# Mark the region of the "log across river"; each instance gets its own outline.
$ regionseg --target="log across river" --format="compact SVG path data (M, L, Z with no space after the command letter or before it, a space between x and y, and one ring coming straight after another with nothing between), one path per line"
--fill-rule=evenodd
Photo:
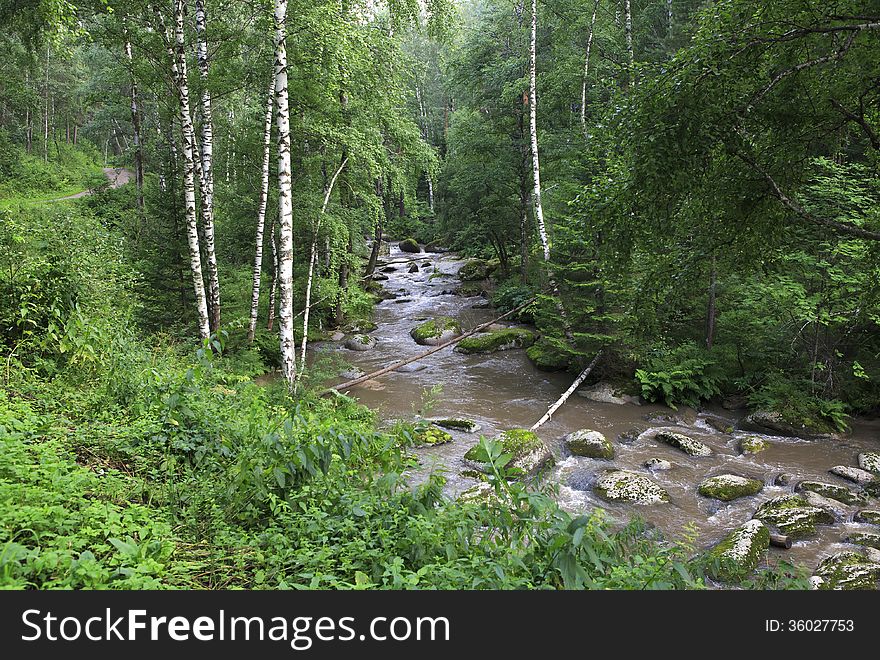
M672 538L681 537L692 525L700 546L708 546L751 518L761 501L792 492L799 480L810 479L854 488L854 484L827 473L835 465L855 466L858 453L880 451L880 420L853 420L853 431L841 440L808 440L768 436L769 448L755 455L742 455L738 449L741 432L726 433L715 430L706 420L719 417L732 427L744 413L721 409L674 411L661 406L598 402L583 396L583 386L537 431L558 459L550 476L558 485L560 504L572 512L587 512L599 506L620 523L637 514ZM422 465L411 477L422 480L432 470L444 470L451 496L477 483L464 475L463 455L483 434L490 436L507 428L530 428L573 382L572 374L542 372L534 367L521 348L482 355L462 355L450 347L400 369L347 389L348 393L375 410L387 424L396 419L414 420L420 411L423 391L440 385L435 404L424 416L468 418L482 426L478 434L451 431L455 441L444 445L416 449ZM345 340L316 343L312 355L330 354L344 359L353 368L331 384L346 381L425 352L411 337L410 330L424 320L439 315L455 317L467 331L500 315L487 307L485 298L457 296L457 272L464 261L454 254L422 253L418 272L408 273L414 255L399 252L395 243L378 270L389 277L381 284L392 297L379 303L374 312L376 347L363 352L344 349ZM819 525L815 536L795 541L791 549L772 547L769 556L814 568L819 560L835 551L859 549L842 541L855 531L879 532L880 528L852 521L859 506L843 507L837 524ZM671 503L654 506L609 503L597 497L591 488L598 474L611 466L647 475L669 493ZM698 495L697 486L708 476L734 474L759 480L765 485L761 493L725 503ZM600 430L614 445L617 455L611 462L566 455L561 438L577 429ZM684 433L710 446L713 455L693 457L653 438L660 429ZM650 472L643 465L653 457L671 462L671 470ZM878 509L877 498L867 508Z

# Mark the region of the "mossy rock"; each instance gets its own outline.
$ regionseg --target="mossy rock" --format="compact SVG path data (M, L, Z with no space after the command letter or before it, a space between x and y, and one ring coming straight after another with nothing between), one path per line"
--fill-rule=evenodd
M458 272L458 277L463 281L476 281L486 279L488 272L488 265L486 261L479 259L472 259L465 263Z
M552 453L543 441L534 432L524 429L510 429L499 434L494 440L501 443L503 453L512 455L507 467L520 470L527 475L531 475L543 468L551 466L554 461ZM477 458L479 445L475 445L465 453L464 459L469 462L477 469L484 471L485 467Z
M447 418L443 419L437 419L431 420L434 425L448 429L460 431L468 433L473 433L480 430L480 425L473 421L468 419L458 418Z
M707 572L713 579L724 582L738 582L743 580L756 569L764 552L769 548L770 540L770 533L767 527L759 520L750 520L727 536L706 554L707 564Z
M789 536L794 540L804 538L813 534L817 524L831 524L835 523L835 517L830 513L820 508L810 505L801 495L789 494L770 499L759 506L753 517Z
M642 475L624 470L615 469L607 471L600 476L594 487L594 491L601 497L611 502L630 503L641 505L659 504L669 502L670 497L667 491L650 479Z
M504 330L473 335L464 339L458 343L454 351L467 354L488 353L496 351L528 347L535 342L535 334L526 328L510 328Z
M708 478L699 485L698 490L700 495L726 502L743 497L755 495L763 489L763 482L731 474L724 474Z
M567 369L570 363L570 358L566 355L560 352L548 342L542 338L529 347L526 352L527 356L537 369L544 371L563 371Z
M818 421L786 419L782 413L775 411L756 411L740 421L739 426L742 430L781 436L794 437L809 439L823 439L836 437L834 431L830 426Z
M345 331L349 333L362 334L373 332L378 328L378 324L371 320L363 319L347 324L344 328Z
M344 345L347 349L360 352L367 351L375 347L377 340L369 335L361 334L357 334L347 340Z
M568 434L563 439L564 446L574 455L584 457L609 460L614 458L615 454L614 448L610 441L600 432L586 429L581 429Z
M815 492L806 490L801 492L802 497L806 500L809 505L824 510L838 521L842 521L847 519L850 513L849 507L839 501L825 497Z
M854 532L843 538L843 542L858 545L865 546L877 549L880 549L880 534L869 532Z
M880 475L880 453L869 452L859 454L858 459L858 463L860 468L867 471Z
M468 282L460 286L455 290L455 294L462 297L474 297L483 295L485 292L485 288L480 282Z
M410 335L418 344L423 345L435 346L440 344L462 334L462 330L458 321L452 317L444 316L439 316L422 323L411 330Z
M446 431L433 425L417 430L413 437L416 444L434 446L448 443L452 441L453 437Z
M873 473L862 469L849 466L838 465L829 469L829 473L833 474L841 478L852 482L863 487L867 486L869 487L878 482L878 477Z
M667 460L654 457L648 460L643 464L645 468L651 471L667 471L673 469L673 464Z
M720 417L712 416L707 416L703 420L708 426L721 433L728 434L733 433L734 427L729 421Z
M843 486L822 482L807 480L799 483L796 487L796 491L810 491L815 492L824 497L836 500L849 505L863 505L867 503L867 498L864 494L853 491Z
M861 554L849 551L834 554L822 560L818 566L811 581L814 587L823 590L871 590L877 588L877 583L880 578L880 564L873 562Z
M759 453L765 450L769 447L769 443L763 437L750 435L740 439L738 443L739 450L741 454L751 455Z
M498 500L497 494L493 486L483 481L465 490L458 495L458 500L469 503L483 504L487 504Z
M855 522L865 523L880 526L880 510L870 510L864 509L857 512L854 517Z
M410 253L420 253L421 249L417 241L413 238L409 238L402 241L398 244L399 249L403 252Z
M665 431L661 431L655 435L657 440L676 448L692 456L707 456L712 454L711 449L706 445L700 441L680 433Z

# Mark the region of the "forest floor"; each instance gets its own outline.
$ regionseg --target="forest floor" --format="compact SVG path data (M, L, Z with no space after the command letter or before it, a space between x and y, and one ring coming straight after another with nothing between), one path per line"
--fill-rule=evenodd
M118 188L127 183L134 178L134 173L131 169L116 167L118 168L112 168L105 167L101 169L109 181L110 188ZM42 201L49 202L55 202L76 199L92 194L93 189L86 189L74 194Z

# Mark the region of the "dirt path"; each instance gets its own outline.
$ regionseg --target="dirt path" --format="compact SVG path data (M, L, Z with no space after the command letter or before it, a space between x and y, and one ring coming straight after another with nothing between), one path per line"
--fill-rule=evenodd
M129 182L134 176L134 172L126 168L103 168L103 171L109 182L110 188L117 188ZM49 202L53 202L77 199L92 194L92 190L88 189L75 194L43 201Z

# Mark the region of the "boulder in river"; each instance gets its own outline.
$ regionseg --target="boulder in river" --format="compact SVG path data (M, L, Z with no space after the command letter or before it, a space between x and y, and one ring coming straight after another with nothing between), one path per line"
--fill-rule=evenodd
M650 479L642 475L624 470L615 469L604 472L598 479L593 490L602 498L612 502L631 503L643 505L656 504L669 502L669 495L667 491Z
M344 345L346 349L357 351L367 351L375 347L377 340L369 335L357 334L347 340Z
M843 542L858 545L870 547L876 549L880 549L880 534L869 532L853 532L843 538Z
M767 449L770 446L767 440L759 436L753 435L749 435L741 438L738 443L738 447L741 454L751 455L756 454Z
M692 456L707 456L712 454L711 449L706 445L700 441L680 433L665 431L661 431L655 436L658 441L665 443L682 451Z
M493 439L500 443L503 453L510 454L512 458L506 467L520 470L527 475L532 475L544 467L552 465L554 461L552 452L540 438L532 431L524 429L511 429L502 432ZM478 461L478 444L465 452L464 459L478 470L484 471L486 466Z
M481 353L489 353L498 351L531 346L535 340L535 334L530 330L523 328L509 328L505 330L486 333L479 333L464 339L453 349L457 352L468 354Z
M703 418L703 422L711 428L723 434L729 434L733 432L734 428L733 424L729 420L716 416L710 415Z
M421 249L417 241L413 238L409 238L402 241L398 244L399 249L403 252L410 253L420 253Z
M810 581L814 588L825 590L868 590L875 589L880 578L880 565L864 556L855 552L846 551L833 554L821 561Z
M769 547L770 541L770 533L768 529L761 521L752 519L736 529L710 550L706 556L708 563L707 572L714 579L725 582L738 582L745 578L756 569L763 554Z
M417 362L403 365L394 370L395 372L404 373L412 373L424 370L428 367L424 364Z
M386 273L396 272L397 268L389 265L382 268L381 267L381 272Z
M854 517L855 522L865 523L880 526L880 510L872 510L864 509L857 512Z
M615 453L614 448L610 441L600 432L586 429L581 429L568 434L563 439L563 444L573 455L591 458L609 460L614 458Z
M699 495L727 502L742 497L755 495L763 489L763 482L753 479L731 474L724 474L711 477L703 481L698 488Z
M824 439L836 437L829 429L795 422L785 419L781 413L773 411L757 411L742 419L739 423L739 428L743 430L773 435L811 439Z
M408 269L408 273L411 274L419 272L419 267L416 263L412 263L409 267Z
M436 346L462 334L462 330L458 321L452 317L444 316L438 316L424 322L412 329L410 333L412 337L419 345Z
M480 282L468 282L461 285L456 289L454 290L454 294L463 297L473 297L482 296L485 292L485 287Z
M465 282L483 280L487 277L488 266L486 261L479 259L473 259L468 261L459 269L458 274L459 279Z
M593 401L618 405L622 405L630 403L638 405L639 403L637 398L629 395L613 387L610 383L605 382L601 382L586 388L578 389L577 394L582 397Z
M867 499L865 495L861 493L853 491L843 486L828 483L809 480L799 482L795 489L798 491L810 491L815 492L824 497L833 499L849 505L863 505L867 503Z
M829 473L862 486L868 485L878 481L878 477L871 472L856 467L838 465L829 469Z
M430 425L424 428L417 429L413 435L413 439L416 444L434 446L448 443L453 440L452 436L446 431L434 425Z
M389 276L380 272L376 272L371 275L371 279L374 281L385 281L389 280Z
M473 421L468 419L458 418L445 418L443 419L435 419L431 420L434 425L448 429L460 431L468 433L474 433L480 430L480 425Z
M849 508L843 503L833 499L827 498L813 491L803 491L801 494L810 506L816 507L825 511L839 521L846 520L850 513Z
M648 460L644 463L644 467L652 471L667 471L673 469L673 464L666 460L654 457Z
M859 454L858 459L858 463L860 468L867 471L880 475L880 453L869 452Z
M789 494L773 498L761 504L758 508L753 517L763 522L771 528L775 527L782 533L789 536L794 540L804 538L814 533L817 524L832 524L836 521L834 516L821 508L811 506L801 495Z

